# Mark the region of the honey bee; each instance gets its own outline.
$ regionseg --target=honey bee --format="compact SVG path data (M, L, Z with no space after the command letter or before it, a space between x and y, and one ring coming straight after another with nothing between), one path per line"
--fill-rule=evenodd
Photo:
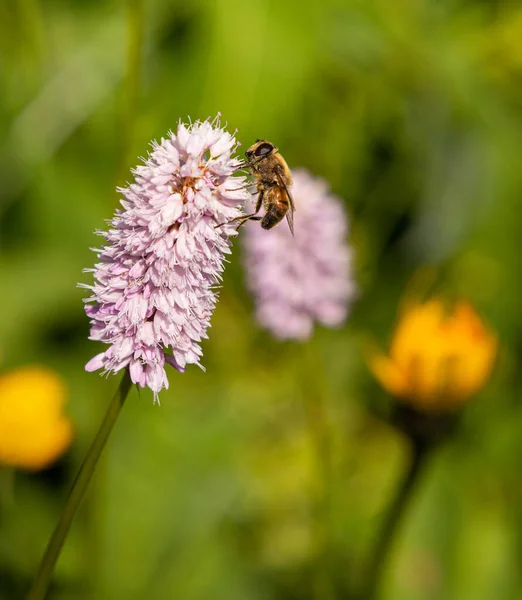
M277 147L266 140L258 140L245 152L247 160L242 166L250 168L256 180L256 186L258 194L254 212L236 219L239 223L238 228L244 223L249 220L261 221L261 227L268 230L276 226L286 216L290 231L294 236L294 223L293 214L295 210L293 199L288 188L292 185L292 178L290 170L286 162L279 152ZM265 213L262 217L257 214L263 205Z

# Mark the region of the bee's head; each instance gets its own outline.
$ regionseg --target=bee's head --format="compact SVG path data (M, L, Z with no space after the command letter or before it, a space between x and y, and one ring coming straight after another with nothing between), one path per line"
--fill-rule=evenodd
M249 148L245 153L248 160L255 159L259 159L267 156L277 150L275 146L271 143L265 140L256 140L256 143Z

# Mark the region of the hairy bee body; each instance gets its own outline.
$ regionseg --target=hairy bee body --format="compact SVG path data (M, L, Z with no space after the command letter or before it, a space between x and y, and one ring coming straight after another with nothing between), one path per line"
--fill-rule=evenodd
M292 236L294 232L293 223L293 214L295 209L292 197L289 190L292 184L292 178L290 170L286 162L274 145L266 140L257 140L245 153L248 162L243 166L249 166L256 181L256 187L258 194L254 213L238 218L239 226L249 220L256 220L261 221L261 228L268 230L280 223L286 216ZM257 215L262 206L266 213L261 217Z
M290 202L284 190L282 192L280 187L273 186L263 188L263 205L265 213L260 222L262 228L268 230L274 227L282 221L290 209L291 209ZM257 190L261 193L259 189Z
M292 178L290 170L285 160L274 145L264 140L258 140L255 144L248 149L245 154L251 166L252 171L257 181L258 187L275 185L280 186L282 181L287 186L292 186Z

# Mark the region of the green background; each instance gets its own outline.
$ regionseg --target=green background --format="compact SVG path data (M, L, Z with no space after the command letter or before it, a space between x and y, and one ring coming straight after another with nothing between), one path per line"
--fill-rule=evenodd
M515 0L353 0L291 1L259 0L129 1L20 0L0 2L0 350L2 370L39 362L56 369L68 383L76 436L72 450L53 468L39 474L14 474L14 502L0 501L0 599L23 598L80 463L118 380L84 372L83 365L102 348L89 340L78 281L90 281L81 271L96 261L89 248L101 244L94 234L118 205L117 185L123 185L150 143L187 118L202 119L219 112L246 148L258 136L277 143L291 167L303 166L328 180L350 213L355 275L361 293L344 328L338 332L317 328L309 345L276 342L256 325L241 266L240 240L236 242L204 353L205 373L193 366L183 375L170 371L170 390L161 394L161 406L153 406L151 392L132 392L57 568L53 598L244 600L352 598L355 594L385 510L408 461L408 443L374 411L390 402L364 366L364 346L369 337L387 345L399 301L410 278L421 266L437 269L437 290L469 298L500 337L501 348L493 380L465 411L458 431L427 464L392 549L381 589L382 600L512 600L522 596L522 421L520 360L522 352L521 268L522 232L522 10ZM314 401L327 411L332 462L326 474L314 455ZM322 560L330 580L323 586L316 573ZM326 492L329 511L316 510Z

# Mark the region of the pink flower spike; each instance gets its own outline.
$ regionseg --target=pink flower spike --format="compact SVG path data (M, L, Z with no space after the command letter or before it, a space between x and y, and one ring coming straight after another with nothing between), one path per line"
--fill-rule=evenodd
M292 194L296 208L294 217L295 237L291 236L286 220L267 232L256 222L246 223L243 238L247 283L254 296L258 322L277 338L304 341L311 337L315 321L327 327L337 327L342 325L346 319L350 305L358 293L352 272L352 250L348 243L348 223L342 201L330 193L326 181L315 177L302 168L292 172L293 180Z
M124 198L106 232L99 232L106 242L103 248L96 251L99 261L94 270L94 286L84 286L92 290L85 309L91 324L91 338L110 344L106 350L89 361L86 366L87 371L102 370L115 373L129 366L132 381L142 387L150 387L157 401L159 392L168 386L165 362L184 373L186 364L198 364L202 353L199 342L204 339L217 298L214 286L219 283L224 267L224 255L230 253L230 237L236 235L236 224L228 222L242 214L241 206L250 196L244 187L245 177L233 177L239 161L231 156L238 146L236 140L220 126L219 118L189 125L179 124L177 130L159 143L153 142L151 152L144 164L134 168L134 182L120 190ZM234 189L234 197L222 195L224 189Z

